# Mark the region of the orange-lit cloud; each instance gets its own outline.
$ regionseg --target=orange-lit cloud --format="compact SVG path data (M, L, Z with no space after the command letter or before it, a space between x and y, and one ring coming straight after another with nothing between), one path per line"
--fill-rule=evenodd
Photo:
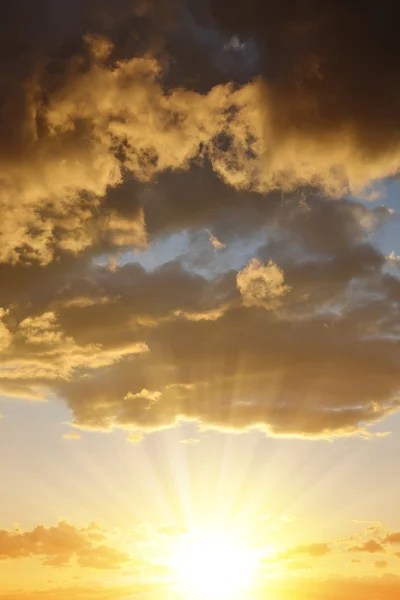
M101 528L94 524L86 528L78 528L66 522L60 522L57 526L49 527L39 526L31 531L11 530L0 530L0 559L14 559L32 556L39 556L45 564L57 567L68 565L73 558L82 567L98 569L110 569L119 568L129 560L129 556L105 543L106 537Z
M71 431L62 435L62 438L66 440L79 440L81 439L81 435L76 431Z
M320 557L325 556L331 552L331 549L329 545L325 543L314 543L314 544L294 546L287 551L281 555L281 558L291 558L300 555L307 555L313 557Z
M396 172L400 150L394 131L398 111L373 94L373 106L349 77L347 61L329 62L337 50L335 36L321 37L325 19L332 19L332 32L353 15L329 2L329 10L314 3L294 15L258 6L259 19L245 7L243 22L221 1L212 2L211 11L228 43L232 27L251 36L260 53L256 77L231 83L224 76L201 80L207 70L215 74L218 67L207 65L208 54L200 55L194 84L186 76L186 56L176 56L170 42L179 3L144 3L139 11L122 2L112 9L104 1L98 9L77 9L80 18L54 23L54 40L37 34L39 23L55 21L44 4L33 13L26 39L29 57L14 43L18 36L8 35L5 43L15 50L15 70L2 60L0 68L10 91L0 116L5 139L0 154L1 235L0 390L5 395L41 399L53 394L66 400L78 427L147 431L172 426L181 418L196 419L212 427L240 430L257 427L273 435L320 437L357 434L368 437L366 428L399 409L398 339L390 336L397 326L398 280L386 271L387 259L371 242L371 236L396 214L384 207L372 208L337 195ZM119 267L117 253L145 248L167 233L183 231L190 237L205 229L210 233L205 258L182 256L149 272L133 262ZM228 265L222 274L213 263L226 255L235 239L248 240L263 233L265 244L234 269ZM269 77L263 51L272 43L281 48L288 39L288 64L277 64L274 78ZM23 25L20 14L10 9L8 29L18 33ZM127 18L132 19L132 37L123 44L121 31ZM373 70L375 82L389 84L387 71ZM351 45L348 64L358 64L359 55ZM341 76L355 95L342 93ZM142 389L153 395L154 402L143 396Z
M371 539L359 545L355 545L348 548L347 552L362 552L371 553L384 552L385 550L384 546L380 543L375 540Z
M390 532L384 539L384 542L390 544L400 544L400 531Z

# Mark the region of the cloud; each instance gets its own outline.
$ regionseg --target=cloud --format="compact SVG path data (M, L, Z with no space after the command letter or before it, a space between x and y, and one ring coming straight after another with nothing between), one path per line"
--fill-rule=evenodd
M263 265L258 259L253 258L244 269L239 272L237 276L237 285L242 296L245 306L258 306L273 307L278 299L290 291L290 287L284 284L284 275L282 271L273 261L269 261L267 265Z
M373 563L376 568L382 569L387 567L388 565L387 561L374 561L374 563Z
M226 248L226 245L222 243L219 239L210 232L207 229L207 232L209 236L209 240L212 246L215 250L220 250Z
M400 544L400 531L395 531L397 532L392 532L387 535L384 539L384 543L393 544Z
M104 427L121 426L149 429L173 425L180 416L200 420L205 425L242 429L253 426L263 427L275 434L326 435L361 432L361 423L371 423L396 409L397 371L393 362L393 343L372 336L359 338L360 328L366 334L376 317L356 307L328 327L329 319L323 316L314 316L305 320L279 319L254 307L229 309L216 321L192 321L178 317L140 328L151 352L137 356L136 361L121 360L110 369L93 371L91 375L61 384L60 391L73 411L77 423L89 425L93 420ZM131 396L139 393L144 388L161 394L157 402L150 404L147 398L133 400ZM368 366L372 356L375 367L372 371ZM306 352L303 339L308 339ZM102 414L95 407L102 406ZM196 348L191 342L196 338Z
M394 253L396 252L392 251L386 258L388 262L397 266L400 261L400 256Z
M2 309L0 307L0 351L5 349L9 346L11 342L12 336L10 332L2 321L1 318L7 313Z
M79 440L81 439L81 435L77 432L76 431L72 431L62 435L62 439L69 440Z
M357 434L366 436L366 427L398 409L398 376L396 326L396 300L399 294L395 277L383 271L385 260L381 253L365 240L387 216L353 202L320 200L312 194L306 197L310 210L304 211L294 197L277 210L268 231L268 243L257 251L261 258L240 269L205 276L185 270L179 258L149 272L134 262L111 268L94 263L87 254L41 267L6 266L3 275L8 284L1 289L0 300L6 311L1 319L11 336L2 354L1 385L3 394L42 398L53 392L65 400L72 411L75 425L84 428L109 429L116 427L144 432L172 426L181 418L197 419L207 426L240 430L256 427L273 434L318 437ZM335 223L340 236L330 237L328 223Z
M47 527L40 525L31 531L13 530L9 531L5 530L0 531L0 559L14 559L32 556L39 556L44 564L57 567L68 565L72 560L76 560L79 566L97 569L112 569L119 568L129 560L129 556L104 543L107 537L95 523L86 528L78 528L66 522L59 522L57 526Z
M385 552L384 546L380 543L373 539L371 539L359 545L355 545L348 548L346 552L354 553L352 552L361 553L372 553L370 554L381 552Z
M144 439L144 435L143 434L139 432L134 432L136 433L130 433L127 438L127 440L128 442L136 445L141 443Z
M123 356L132 356L139 353L148 351L148 347L142 342L124 343L106 348L100 344L78 344L72 336L66 335L64 330L60 326L57 314L49 311L34 317L28 317L18 322L13 321L13 330L10 334L9 346L2 352L2 366L0 370L0 388L3 394L12 396L17 395L28 398L44 398L47 390L55 380L67 379L77 370L84 368L89 370L104 367L117 361Z
M294 557L300 555L306 555L314 557L321 557L325 556L330 553L331 553L331 549L329 545L325 543L313 543L315 544L304 545L300 545L290 548L279 556L285 559Z
M360 92L363 86L356 87L336 36L326 38L322 24L330 17L333 31L343 22L352 22L352 13L341 14L340 9L313 6L292 16L258 7L255 20L233 23L221 0L211 3L225 41L236 39L241 28L248 27L257 47L266 49L270 44L291 49L273 77L265 71L264 59L259 62L259 78L236 87L223 79L202 92L191 89L183 73L187 57L174 42L171 24L178 13L178 1L166 9L167 2L144 3L141 12L122 1L111 7L104 2L94 11L94 4L49 10L43 1L34 15L27 0L21 0L22 11L5 10L4 56L14 56L14 70L2 59L0 72L6 91L0 118L4 134L0 158L2 219L0 261L49 264L62 250L76 254L103 242L116 247L147 245L146 220L137 200L124 209L129 218L107 202L113 188L131 183L147 182L160 174L189 169L193 163L206 165L235 187L265 192L308 185L322 185L327 191L354 189L396 171L398 162L398 141L394 135L397 111L381 97ZM386 78L385 68L370 72L383 89L392 89L394 78ZM205 202L215 210L226 201L213 195ZM366 23L381 24L371 17L376 9L368 4ZM379 57L368 45L364 50L374 65ZM182 77L168 83L175 64ZM185 210L195 218L198 209L188 202ZM16 43L24 29L25 53ZM123 37L125 19L129 19L131 35ZM360 60L349 45L349 62ZM223 32L234 25L236 38ZM30 14L28 29L20 14ZM332 94L332 90L345 90L343 83L352 91ZM293 46L284 42L287 30ZM214 244L221 243L213 228ZM365 97L376 98L373 104L366 103ZM162 220L162 208L154 219ZM340 61L330 60L337 53ZM344 38L349 43L348 29ZM339 67L343 66L344 82Z
M335 31L354 16L328 2L329 10L314 3L295 12L252 4L253 12L243 5L243 21L220 0L210 3L223 52L250 53L245 62L255 72L229 84L226 69L214 64L211 78L202 81L204 63L215 58L212 52L197 52L193 86L186 77L187 59L176 44L177 28L196 29L197 19L208 19L206 8L176 23L177 3L143 3L140 10L126 1L82 4L74 15L66 4L53 14L43 2L35 12L22 0L24 10L2 9L7 15L3 57L14 51L15 69L1 58L0 71L7 91L0 114L4 132L0 149L1 200L0 289L0 392L5 395L39 399L55 394L71 408L75 425L85 428L149 431L174 425L182 418L198 420L206 426L242 431L254 426L272 435L323 437L366 434L368 426L395 412L399 407L398 314L399 285L396 276L385 271L387 260L370 239L394 214L384 207L370 208L358 202L327 196L362 186L369 179L389 173L398 161L393 122L399 112L378 96L373 106L351 79ZM263 245L237 263L208 268L209 258L189 261L184 255L150 272L133 262L120 266L119 252L142 249L173 232L183 232L193 241L200 230L214 262L225 257L237 239L246 246L259 235ZM25 26L24 9L30 16L24 53L16 42ZM358 62L345 25L344 40L351 65ZM267 67L267 51L276 46L283 60ZM376 82L394 85L383 71L370 71ZM366 55L373 62L382 56L367 48ZM322 34L326 20L333 19L328 37ZM342 92L340 66L350 93ZM368 17L382 8L373 6L364 16Z
M367 181L397 172L399 147L398 126L399 121L397 99L398 86L395 76L400 53L400 48L395 27L387 25L387 16L393 14L394 4L389 0L378 6L371 0L364 3L360 13L356 17L349 7L330 0L323 3L314 2L303 4L294 12L289 1L285 0L278 9L272 2L261 3L256 0L236 2L234 7L225 0L212 0L210 4L211 17L208 22L220 27L227 34L253 40L258 50L258 79L238 92L238 104L249 109L232 121L230 134L235 160L230 156L217 156L218 167L227 179L239 185L267 186L316 181L332 188L350 185L358 188ZM364 24L360 28L359 16Z

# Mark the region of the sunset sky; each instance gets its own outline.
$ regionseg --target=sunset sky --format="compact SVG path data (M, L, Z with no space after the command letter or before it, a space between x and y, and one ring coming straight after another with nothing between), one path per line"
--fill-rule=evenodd
M0 11L0 600L394 600L400 597L400 49L397 3L392 0L353 2L327 0L3 0Z

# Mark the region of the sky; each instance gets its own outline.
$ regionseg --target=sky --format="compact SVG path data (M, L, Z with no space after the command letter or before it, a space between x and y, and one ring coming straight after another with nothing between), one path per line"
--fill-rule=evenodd
M204 0L13 0L0 6L0 600L364 600L394 600L400 597L400 529L398 457L400 452L400 114L398 10L394 0L364 1L359 7L335 0Z

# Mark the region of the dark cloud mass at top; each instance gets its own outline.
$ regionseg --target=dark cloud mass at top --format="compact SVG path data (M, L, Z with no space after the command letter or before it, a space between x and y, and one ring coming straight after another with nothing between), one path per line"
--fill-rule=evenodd
M17 0L0 6L0 391L4 395L39 399L55 394L70 406L75 424L83 428L152 430L173 425L180 418L197 419L210 426L239 429L255 426L278 435L328 436L366 432L366 427L399 409L399 274L374 242L374 235L398 215L383 206L376 208L353 198L369 194L378 179L398 176L400 150L400 93L398 74L400 45L395 2L242 1L197 1ZM143 251L178 233L186 233L187 251L147 271L135 258L123 265L122 253ZM232 263L230 252L240 243L255 248L253 255Z

